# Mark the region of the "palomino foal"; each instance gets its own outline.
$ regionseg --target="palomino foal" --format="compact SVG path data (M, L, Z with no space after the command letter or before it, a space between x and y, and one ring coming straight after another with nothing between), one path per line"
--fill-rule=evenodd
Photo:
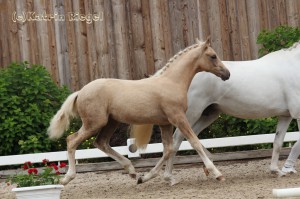
M98 79L91 82L78 91L70 95L63 104L61 108L53 118L48 129L49 138L59 138L69 126L70 117L80 117L83 124L79 131L67 137L67 146L69 162L69 168L67 173L61 181L62 184L66 184L75 178L76 173L75 166L75 151L79 144L93 136L96 136L95 145L101 150L120 163L129 173L131 177L136 178L136 173L134 167L129 160L112 149L109 145L109 141L120 122L132 124L158 124L160 127L164 149L162 158L152 170L144 176L138 179L138 183L144 182L156 176L166 160L169 158L173 147L172 132L172 124L180 129L183 134L199 154L208 170L211 171L216 178L222 180L223 176L204 153L201 145L190 126L186 117L185 113L187 109L187 92L194 75L198 72L203 71L210 72L226 81L229 77L230 73L217 56L215 52L210 46L210 39L203 43L197 42L197 44L177 54L175 59L170 63L166 65L160 76L139 80Z

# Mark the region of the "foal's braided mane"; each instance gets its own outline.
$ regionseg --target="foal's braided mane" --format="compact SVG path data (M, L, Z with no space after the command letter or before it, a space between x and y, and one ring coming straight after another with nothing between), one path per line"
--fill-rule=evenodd
M171 58L169 60L164 66L165 67L163 67L154 74L153 76L158 76L163 74L169 67L171 63L172 63L180 56L195 48L199 46L201 44L195 43L197 44L194 44L188 47L183 50L180 51Z

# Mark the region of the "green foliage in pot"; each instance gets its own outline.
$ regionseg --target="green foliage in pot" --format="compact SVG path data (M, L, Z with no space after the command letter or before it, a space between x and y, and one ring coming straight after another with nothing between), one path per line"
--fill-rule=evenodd
M62 168L66 167L66 163L61 162L59 166L54 163L49 163L49 160L45 159L44 158L43 163L44 168L42 168L42 172L39 172L37 168L30 162L29 161L24 163L23 168L24 172L21 172L15 175L8 177L6 181L7 185L14 184L16 184L18 188L19 187L27 187L45 185L59 184L60 177L60 173L59 169Z

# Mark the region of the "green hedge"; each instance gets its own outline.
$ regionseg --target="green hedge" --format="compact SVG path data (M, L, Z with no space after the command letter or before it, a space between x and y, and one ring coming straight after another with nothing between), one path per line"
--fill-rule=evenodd
M53 82L47 70L43 66L37 65L30 66L26 61L22 63L13 63L0 71L0 108L1 112L0 117L0 138L1 142L0 149L0 155L7 155L29 153L49 151L55 148L55 144L48 139L46 132L51 118L61 105L65 98L70 92L66 87L60 88Z

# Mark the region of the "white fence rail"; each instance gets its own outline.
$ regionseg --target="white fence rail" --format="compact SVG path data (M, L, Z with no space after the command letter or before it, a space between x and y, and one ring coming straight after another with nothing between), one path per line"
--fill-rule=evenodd
M235 146L249 145L269 143L273 143L275 134L262 134L258 135L241 136L233 137L229 137L209 139L200 139L203 146L207 148L215 148ZM64 161L68 160L66 151L59 152L52 152L44 153L28 154L20 155L4 156L0 156L0 166L22 164L27 161L30 161L34 163L39 162L46 158L52 161ZM163 151L163 146L161 143L149 144L145 150L132 153L129 150L129 146L134 142L130 138L127 142L127 146L114 147L112 148L124 156L133 157L139 157L140 154L144 154L159 153ZM77 150L75 156L76 160L84 159L99 158L108 157L106 154L98 149L86 149L84 150ZM299 132L288 132L285 137L284 142L298 141L299 137ZM186 140L180 145L179 151L194 150Z

